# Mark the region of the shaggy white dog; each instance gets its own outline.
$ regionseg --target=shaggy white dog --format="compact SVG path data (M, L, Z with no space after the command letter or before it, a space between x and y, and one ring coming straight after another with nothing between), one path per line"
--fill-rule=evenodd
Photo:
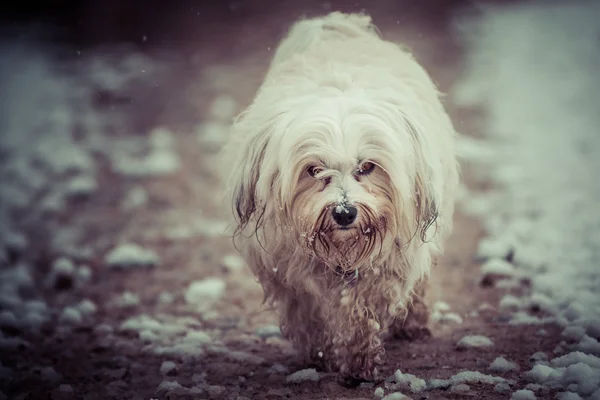
M341 382L350 385L377 378L377 368L384 352L382 340L386 332L399 333L415 322L426 326L428 313L420 297L434 259L441 251L443 242L451 230L455 195L459 176L454 147L455 131L429 76L407 51L380 38L368 16L335 12L326 16L297 22L279 47L267 75L252 104L236 120L223 156L229 199L236 221L236 244L264 288L265 299L279 311L282 331L308 360L340 373Z

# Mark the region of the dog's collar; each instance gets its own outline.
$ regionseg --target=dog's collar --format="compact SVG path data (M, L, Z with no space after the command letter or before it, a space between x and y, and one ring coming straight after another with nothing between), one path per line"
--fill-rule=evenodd
M348 285L352 287L353 286L357 283L359 276L359 272L357 268L353 271L345 271L340 267L338 266L335 271L338 275L342 276L346 283Z

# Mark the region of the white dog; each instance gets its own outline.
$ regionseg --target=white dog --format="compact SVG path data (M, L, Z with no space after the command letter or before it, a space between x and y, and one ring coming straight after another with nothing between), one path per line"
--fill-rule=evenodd
M343 384L354 385L361 381L376 379L384 350L382 340L385 332L400 333L413 321L426 325L428 315L420 297L431 267L451 229L459 173L454 149L455 131L429 76L407 51L380 38L368 16L335 12L324 17L297 22L278 48L267 75L252 104L236 119L223 158L229 197L236 221L236 244L263 287L266 300L280 312L282 332L310 362L317 362L329 370L338 371Z

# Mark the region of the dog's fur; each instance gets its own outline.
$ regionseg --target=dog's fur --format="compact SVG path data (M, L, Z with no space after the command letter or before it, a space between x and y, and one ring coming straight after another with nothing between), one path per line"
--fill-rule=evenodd
M265 79L252 104L236 120L222 158L229 197L236 221L235 243L263 287L266 300L280 312L282 332L308 360L340 373L342 379L367 380L377 379L377 367L384 353L382 338L386 331L401 332L410 323L427 324L427 312L417 291L424 287L432 264L451 228L459 172L454 149L455 131L430 77L408 52L394 44L381 39L368 16L335 12L324 17L297 21L279 47ZM358 211L355 222L346 230L335 222L332 212L345 212L353 205ZM371 172L362 170L374 166Z

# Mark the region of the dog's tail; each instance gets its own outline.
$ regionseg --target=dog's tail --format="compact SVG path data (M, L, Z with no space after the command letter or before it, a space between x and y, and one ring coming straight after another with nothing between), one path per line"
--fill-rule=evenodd
M325 16L301 20L297 22L292 26L287 35L278 48L271 64L272 66L280 63L286 60L295 54L304 52L314 44L324 40L350 38L366 36L379 35L376 27L372 24L370 16L359 14L346 14L339 12L333 12Z

